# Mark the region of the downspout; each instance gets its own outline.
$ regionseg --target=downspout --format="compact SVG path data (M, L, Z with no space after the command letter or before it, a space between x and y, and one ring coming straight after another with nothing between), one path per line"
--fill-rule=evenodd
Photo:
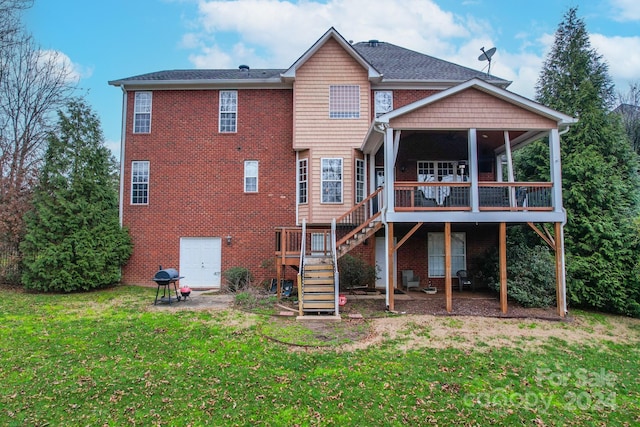
M300 189L300 185L299 178L300 180L299 165L299 151L295 151L296 167L296 195L295 220L295 224L299 224L299 211ZM308 165L307 163L307 167L308 169Z
M387 197L384 197L385 191L380 193L383 194L382 201L382 205L380 210L381 216L381 221L384 227L385 231L385 237L388 233L388 225L386 216L387 210ZM388 274L390 266L388 256L385 256L385 265L387 273L385 280L385 306L389 307L390 302L389 299L389 295L390 291L388 278L389 274ZM374 131L381 133L383 136L383 147L387 143L386 138L386 129L388 125L383 123L376 123L373 127ZM385 254L388 254L388 238L385 238ZM388 185L388 181L385 176L385 185ZM374 168L374 174L375 172L375 166Z
M121 126L121 138L120 161L120 178L119 201L119 222L121 227L123 226L124 186L124 171L125 149L126 128L127 106L127 91L124 86L121 86L123 93L122 119Z

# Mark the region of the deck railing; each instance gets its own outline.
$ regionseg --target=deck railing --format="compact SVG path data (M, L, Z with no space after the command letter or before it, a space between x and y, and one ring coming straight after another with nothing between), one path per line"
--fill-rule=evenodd
M331 231L330 227L324 228L310 228L307 226L304 231L299 227L284 227L276 228L276 254L282 264L291 265L298 265L302 255L307 256L331 256L332 252L331 243ZM302 254L301 249L305 251Z
M471 211L471 182L397 182L395 186L395 210L399 212L416 211L451 211L455 210L464 211ZM552 198L552 183L546 182L478 182L478 210L513 211L553 211Z

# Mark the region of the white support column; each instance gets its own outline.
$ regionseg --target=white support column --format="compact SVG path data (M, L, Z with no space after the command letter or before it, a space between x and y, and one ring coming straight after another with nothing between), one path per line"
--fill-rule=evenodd
M478 181L479 177L478 172L478 161L477 138L477 132L475 128L471 128L468 132L469 171L469 175L471 182L470 194L471 208L472 212L479 212L479 200Z
M551 129L549 136L550 168L550 176L553 184L552 191L552 204L555 212L563 212L562 197L562 183L561 164L560 137L557 129Z
M387 212L391 213L395 212L395 208L394 185L395 185L394 168L395 159L394 150L393 128L390 127L385 130L384 145L384 157L385 201L387 208Z
M399 144L401 133L401 131L396 131L394 137L393 145L394 149L393 164L395 170L395 165L397 160L397 156L399 149Z
M368 196L371 193L376 190L375 175L375 157L370 154L364 154L365 166L365 176L368 177L368 188L369 190L364 193ZM370 213L374 212L373 208L374 202L373 198L369 202L368 208Z
M566 279L566 273L564 247L564 238L563 223L555 223L555 240L556 248L555 246L556 264L557 310L559 316L564 318L567 312Z
M508 176L508 182L514 182L514 176L512 156L511 148L510 143L510 139L508 131L504 131L504 136L505 152L507 160Z
M515 180L514 177L513 164L509 133L506 129L504 132L504 137L505 153L507 158L508 178L508 182L512 184ZM509 194L510 206L515 207L516 203L515 194L515 189L512 185L509 189Z

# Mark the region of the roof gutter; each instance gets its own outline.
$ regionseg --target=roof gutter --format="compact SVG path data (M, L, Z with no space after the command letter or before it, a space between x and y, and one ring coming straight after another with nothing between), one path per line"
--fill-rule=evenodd
M189 90L208 89L220 87L245 88L255 89L276 88L291 88L291 84L282 80L281 78L268 78L266 79L215 79L173 80L119 80L109 81L107 84L118 87L126 87L130 90L143 89L178 90Z

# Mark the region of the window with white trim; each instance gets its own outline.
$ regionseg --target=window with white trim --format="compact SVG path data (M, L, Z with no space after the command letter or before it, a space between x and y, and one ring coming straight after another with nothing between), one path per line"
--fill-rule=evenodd
M235 133L237 130L237 91L220 91L219 98L219 133Z
M356 85L330 85L329 104L329 114L330 118L341 119L356 119L360 117L360 86Z
M250 161L244 161L244 191L248 193L258 192L258 168L259 166L258 161Z
M355 204L362 202L365 198L365 163L363 159L355 159Z
M142 92L135 92L134 99L134 122L133 133L150 133L152 101L152 92L148 91Z
M311 233L311 251L312 255L328 255L331 251L329 250L331 243L330 235L327 233Z
M298 203L303 204L308 203L308 158L298 160Z
M343 175L342 158L322 158L321 161L322 172L321 179L321 189L322 193L321 198L321 203L342 203Z
M393 110L393 91L374 91L374 110L376 118L380 116Z
M149 188L149 161L133 161L131 171L131 205L144 205L148 204Z
M418 176L419 178L424 175L431 175L435 181L441 181L443 177L450 175L455 175L457 168L457 162L445 161L417 161Z
M439 278L445 276L445 260L444 233L436 233L428 233L428 259L429 277ZM451 274L453 278L458 270L466 270L466 233L462 232L451 233Z

